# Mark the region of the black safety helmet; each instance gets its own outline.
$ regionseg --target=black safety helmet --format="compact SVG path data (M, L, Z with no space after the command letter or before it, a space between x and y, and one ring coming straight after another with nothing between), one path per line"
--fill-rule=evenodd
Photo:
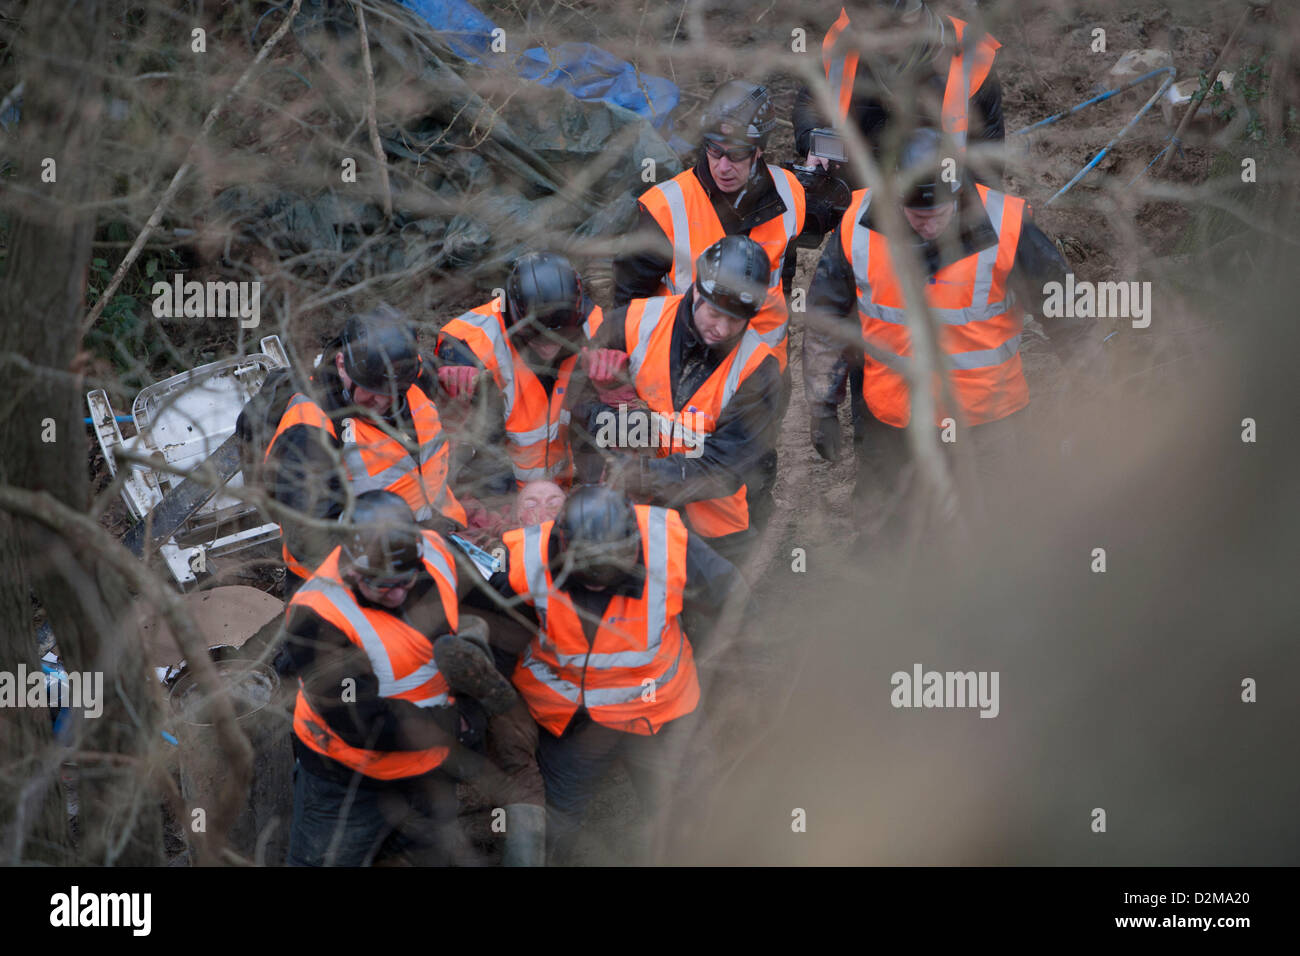
M747 236L737 234L724 237L706 249L697 260L695 286L706 301L719 310L735 318L750 320L759 312L766 298L771 269L767 255L759 244Z
M582 486L569 496L555 522L553 531L559 547L552 569L557 585L562 587L566 578L588 587L611 587L619 585L635 572L641 551L641 536L632 504L625 496L605 486Z
M943 163L945 158L956 158L956 151L936 129L926 127L913 130L903 142L898 154L896 169L901 183L910 183L902 197L902 204L906 207L919 209L940 207L959 198L963 176L958 172L949 183L943 179Z
M384 490L371 490L358 495L351 508L341 516L340 522L351 527L343 535L342 555L350 567L377 586L399 586L412 583L422 566L421 551L421 531L408 503L398 494Z
M584 320L582 306L583 294L581 280L567 257L552 252L530 252L516 259L506 284L507 326L536 334L543 329L562 332L580 327Z
M745 146L764 147L777 122L768 88L742 80L732 80L721 85L714 92L700 119L701 139L714 141L724 146Z
M370 391L384 393L395 390L400 396L414 383L419 373L420 363L416 339L402 313L385 305L366 313L350 316L339 340L345 371L354 383Z

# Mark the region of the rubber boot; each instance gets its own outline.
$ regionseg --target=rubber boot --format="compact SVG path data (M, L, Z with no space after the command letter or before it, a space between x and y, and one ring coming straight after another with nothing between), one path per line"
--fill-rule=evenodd
M436 665L454 691L465 694L480 702L490 717L506 712L520 699L509 681L496 669L487 640L487 625L480 619L467 615L462 617L457 634L439 636L434 643L434 653Z
M506 806L506 839L501 865L515 867L539 867L545 865L546 810L543 806L532 804L511 804Z

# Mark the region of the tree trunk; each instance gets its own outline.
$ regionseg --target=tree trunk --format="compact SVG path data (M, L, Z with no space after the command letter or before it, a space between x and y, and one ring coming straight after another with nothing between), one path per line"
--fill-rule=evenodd
M85 513L89 502L81 376L78 371L85 278L96 220L88 202L102 197L103 167L96 154L107 96L103 75L111 26L107 1L74 4L30 3L16 46L18 67L27 83L18 135L17 170L4 199L11 225L7 270L0 284L0 359L5 385L0 424L0 483L44 492ZM124 582L70 528L58 533L17 514L0 517L0 669L38 668L27 584L46 610L67 669L102 673L102 716L87 720L74 710L74 749L112 756L87 763L80 772L78 857L87 864L147 865L161 862L161 815L149 755L159 737L157 697ZM0 738L0 809L5 862L64 860L70 844L56 781L59 762L73 757L53 742L46 711L18 708ZM54 160L54 182L42 181L48 158Z

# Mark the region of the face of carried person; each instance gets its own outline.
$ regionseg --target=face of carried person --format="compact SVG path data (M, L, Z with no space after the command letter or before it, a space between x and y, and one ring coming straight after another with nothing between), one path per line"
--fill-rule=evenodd
M515 516L519 526L525 527L556 519L565 501L565 493L558 485L551 481L539 480L529 482L519 491L516 499Z

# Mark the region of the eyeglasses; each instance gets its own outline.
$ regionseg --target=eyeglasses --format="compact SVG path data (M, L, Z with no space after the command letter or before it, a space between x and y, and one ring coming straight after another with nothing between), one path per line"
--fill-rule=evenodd
M744 146L727 149L720 144L710 140L705 140L704 147L708 156L716 160L725 156L731 163L738 163L747 161L755 155L757 147L753 146Z
M380 591L384 591L409 587L415 582L418 572L412 572L406 575L386 577L375 577L363 576L362 579L369 588Z

